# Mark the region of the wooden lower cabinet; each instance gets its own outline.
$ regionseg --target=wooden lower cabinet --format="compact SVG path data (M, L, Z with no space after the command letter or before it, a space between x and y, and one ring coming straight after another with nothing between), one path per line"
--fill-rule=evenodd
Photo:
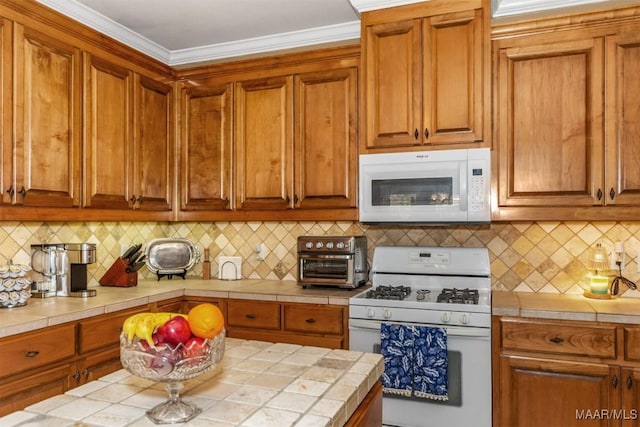
M345 425L345 427L365 427L382 426L382 382L377 382L370 390L356 410L349 419Z
M628 427L640 425L640 362L628 359L626 348L635 348L639 342L634 340L640 330L637 326L604 323L495 317L493 330L494 338L494 427L536 427L540 426L585 427L591 426Z

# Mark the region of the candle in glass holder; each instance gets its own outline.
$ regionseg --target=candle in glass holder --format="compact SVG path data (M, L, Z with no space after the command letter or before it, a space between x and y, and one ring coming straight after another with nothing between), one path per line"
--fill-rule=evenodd
M609 280L608 276L598 275L600 274L595 274L590 276L590 285L591 293L596 294L608 294Z

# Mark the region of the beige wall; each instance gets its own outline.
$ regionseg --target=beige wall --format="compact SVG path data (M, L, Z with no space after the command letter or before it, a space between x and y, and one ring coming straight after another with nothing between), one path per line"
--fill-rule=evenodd
M384 226L369 226L354 222L278 222L184 223L34 223L2 222L0 228L0 263L10 259L17 263L28 263L31 243L86 242L96 243L98 262L89 267L92 285L96 283L124 248L133 243L144 243L158 237L177 237L191 239L201 250L209 247L212 259L212 276L217 274L217 256L222 255L239 256L243 258L242 274L244 278L296 280L296 238L301 235L329 235L362 234L367 235L370 259L375 245L450 246L487 247L490 251L493 289L542 292L581 293L586 283L586 259L590 248L600 241L605 247L612 248L615 241L625 241L627 264L622 275L636 282L640 281L636 255L640 247L640 222L567 222L499 223L483 226L428 227ZM258 243L266 243L267 255L264 261L256 261L253 249ZM203 268L199 262L190 274L199 277ZM140 273L147 278L155 277L143 268Z

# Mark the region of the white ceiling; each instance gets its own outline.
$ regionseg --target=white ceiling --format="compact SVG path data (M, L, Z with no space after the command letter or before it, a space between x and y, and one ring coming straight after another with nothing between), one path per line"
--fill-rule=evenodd
M359 13L364 11L413 3L421 0L37 0L41 3L62 13L171 66L190 65L223 59L303 47L359 40L360 35ZM491 0L493 17L503 16L561 7L602 2L616 4L632 0Z

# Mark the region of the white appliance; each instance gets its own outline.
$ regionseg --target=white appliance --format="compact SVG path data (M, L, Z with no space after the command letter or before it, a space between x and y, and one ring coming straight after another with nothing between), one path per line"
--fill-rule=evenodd
M448 379L448 401L440 401L414 397L403 397L385 393L383 397L383 425L410 427L490 427L492 419L491 402L491 286L489 256L486 248L398 247L375 247L370 275L373 287L350 298L349 316L350 350L380 353L380 328L382 323L417 325L445 328L447 333Z
M474 149L440 150L400 153L365 154L359 155L359 221L366 223L486 223L490 221L490 184L491 162L489 148L474 148Z

